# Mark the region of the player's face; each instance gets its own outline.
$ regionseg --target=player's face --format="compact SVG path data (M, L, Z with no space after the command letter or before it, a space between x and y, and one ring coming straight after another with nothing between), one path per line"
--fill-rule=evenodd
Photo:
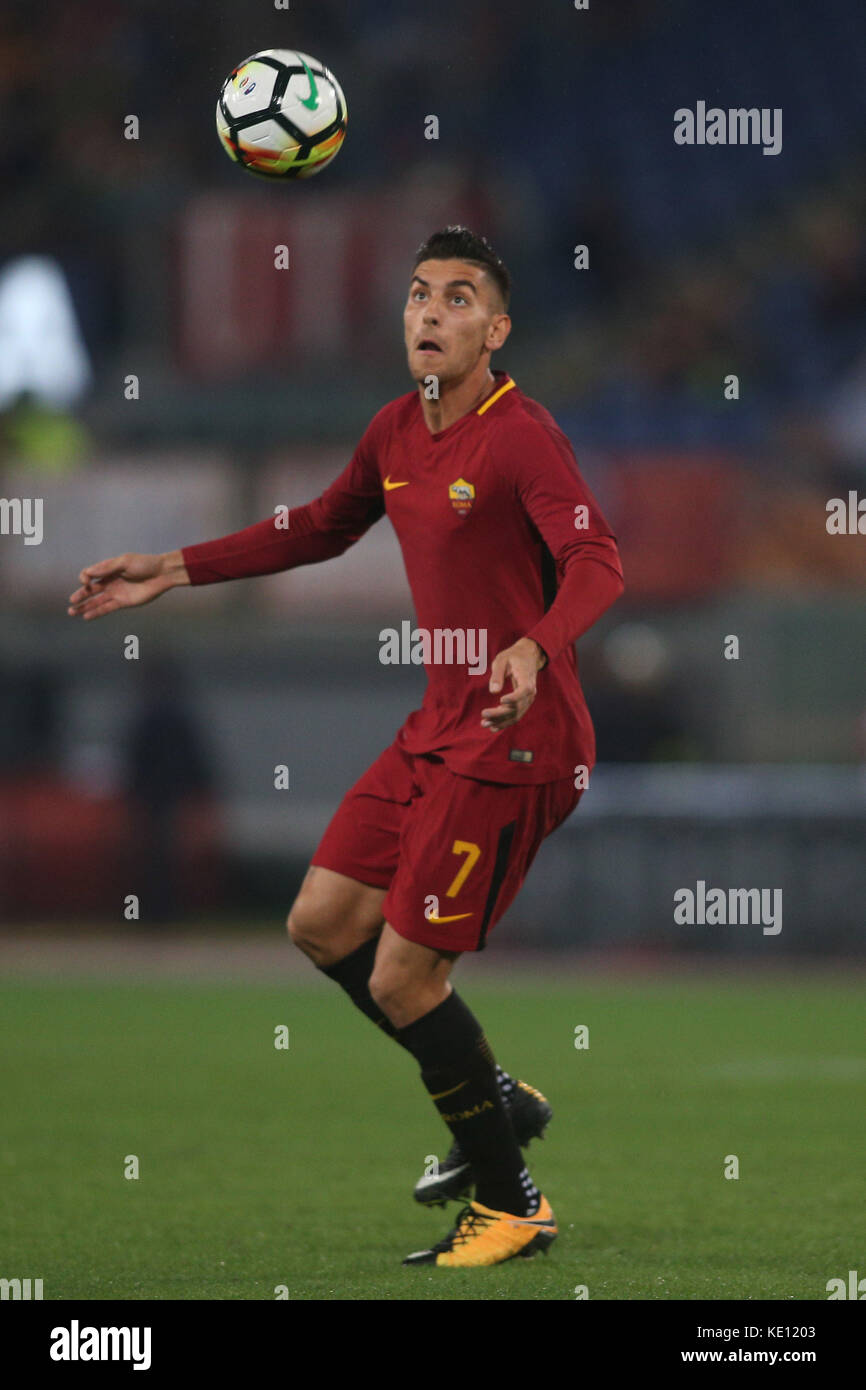
M404 332L410 373L417 382L433 374L442 382L460 380L476 367L481 353L499 345L503 324L509 321L501 312L495 286L482 268L457 259L421 261L413 273L404 314Z

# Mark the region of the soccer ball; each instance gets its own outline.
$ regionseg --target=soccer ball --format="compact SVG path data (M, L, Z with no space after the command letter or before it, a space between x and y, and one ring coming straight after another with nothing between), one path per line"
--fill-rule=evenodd
M230 158L255 174L274 179L307 178L321 171L336 156L345 138L347 119L345 96L335 77L321 62L307 54L282 48L257 52L237 66L224 81L216 108L216 122L219 139Z

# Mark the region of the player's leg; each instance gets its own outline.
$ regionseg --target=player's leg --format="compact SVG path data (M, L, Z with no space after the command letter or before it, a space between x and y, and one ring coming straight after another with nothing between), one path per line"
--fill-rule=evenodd
M333 980L338 983L366 1016L402 1045L407 1046L394 1023L384 1014L369 988L382 925L385 888L396 872L405 817L421 791L412 774L412 760L392 745L344 798L322 841L289 916L288 927L293 940ZM448 1197L459 1196L473 1177L472 1165L455 1141L434 1182L419 1192L425 1180L414 1189L417 1200L444 1202ZM551 1113L543 1098L496 1066L497 1103L511 1125L512 1097L534 1105L537 1096L547 1114L527 1120L525 1103L520 1111L524 1135L541 1133ZM455 952L445 952L446 966L430 960L428 951L418 997L425 1003L441 996Z
M449 983L449 975L458 953L441 951L406 939L386 923L379 942L369 992L397 1032L397 1039L419 1062L423 1083L458 1144L471 1162L475 1177L477 1200L495 1209L526 1216L539 1197L530 1180L500 1090L494 1057L478 1020Z
M324 974L341 986L355 1005L385 1033L403 1046L397 1029L374 1000L369 985L384 920L381 909L386 890L375 889L346 876L314 865L309 869L286 923L292 940ZM545 1099L525 1083L516 1081L497 1064L496 1075L501 1097L509 1112L517 1119L516 1132L521 1145L542 1132L552 1113ZM419 1201L442 1204L463 1192L471 1179L471 1166L457 1146L442 1163L434 1179L418 1183L415 1195Z
M338 984L363 1013L393 1038L395 1030L369 995L368 984L384 919L381 905L397 866L399 838L404 809L415 792L410 759L393 745L384 751L345 795L324 834L288 918L288 931L295 944L326 974Z
M494 1057L478 1020L447 980L456 956L407 940L386 923L380 940L370 987L372 996L398 1031L398 1040L413 1054L420 1066L422 1082L460 1148L468 1155L477 1184L475 1199L463 1210L453 1231L439 1244L408 1257L405 1264L489 1265L547 1248L557 1234L553 1210L536 1188L525 1165L498 1085Z
M343 874L311 864L287 919L287 929L294 944L320 968L330 967L380 935L384 921L382 905L386 890L362 883Z
M399 841L407 810L420 791L413 772L413 760L392 744L345 795L318 848L286 922L291 939L326 975L343 988L355 1006L398 1043L397 1030L374 1000L368 986L384 921L382 903L399 861ZM530 1111L536 1093L497 1067L497 1078L502 1097L510 1112L512 1103L518 1107L520 1143L528 1142L527 1134L539 1134L540 1117ZM436 1181L417 1194L419 1201L442 1201L459 1194L471 1174L462 1155L453 1152L442 1166Z
M334 871L312 865L287 920L292 941L331 979L341 987L361 1012L398 1043L405 1046L397 1027L385 1014L370 992L370 979L384 922L381 907L386 890L373 888ZM542 1095L523 1081L515 1081L502 1067L496 1066L497 1085L519 1144L524 1145L543 1133L553 1111ZM414 1186L413 1195L421 1204L444 1206L446 1202L469 1194L474 1178L471 1160L455 1141L433 1173L425 1173ZM428 999L431 1007L440 999L440 985L456 955L452 954L441 971L433 967L420 989L415 1005L421 1012Z
M325 974L342 988L356 1006L373 1022L392 1038L397 1032L371 997L368 984L374 961L377 943L384 923L381 906L386 892L324 867L313 865L309 868L287 920L287 928L292 941Z
M418 761L424 796L409 810L401 841L401 862L382 907L386 917L370 985L371 995L398 1031L398 1040L417 1058L425 1087L470 1165L476 1185L476 1196L444 1243L409 1258L409 1263L488 1264L546 1247L557 1233L553 1213L527 1171L496 1080L496 1063L480 1022L447 982L455 952L483 949L489 931L513 899L541 841L570 812L577 800L571 783L545 787L496 785L456 776L436 760Z

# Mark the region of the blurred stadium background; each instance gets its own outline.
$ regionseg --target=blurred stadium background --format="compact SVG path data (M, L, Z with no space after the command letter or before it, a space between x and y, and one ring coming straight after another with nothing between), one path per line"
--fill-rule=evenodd
M431 230L459 220L488 235L514 275L513 336L494 361L557 417L621 542L628 594L580 645L581 667L598 734L599 765L579 814L548 844L494 944L665 954L708 950L767 957L863 953L866 889L865 539L826 533L827 500L866 490L866 9L856 0L820 4L623 0L577 12L567 4L319 2L286 10L184 0L71 0L48 8L7 0L0 16L0 492L44 499L44 542L0 536L0 906L7 926L122 926L125 894L140 894L142 927L281 920L337 799L386 744L423 689L418 670L379 666L378 631L413 615L396 543L384 520L342 559L283 576L172 594L151 608L86 627L65 617L65 601L83 564L126 550L165 550L221 534L316 495L342 467L374 411L409 388L400 315L413 251ZM213 133L213 107L223 75L246 54L263 47L301 47L332 66L348 94L349 137L333 168L309 184L272 187L230 166ZM783 151L676 146L672 113L697 102L783 109ZM673 891L701 879L711 885L783 889L784 930L675 926ZM273 270L274 245L290 246L291 270ZM274 791L274 764L290 767L290 790ZM124 660L123 637L139 635L141 659ZM573 268L575 245L589 246L589 269ZM725 637L739 636L739 660L724 660ZM423 138L428 114L440 118L439 140ZM739 376L739 400L723 395L729 373ZM139 117L139 139L123 138L128 115Z

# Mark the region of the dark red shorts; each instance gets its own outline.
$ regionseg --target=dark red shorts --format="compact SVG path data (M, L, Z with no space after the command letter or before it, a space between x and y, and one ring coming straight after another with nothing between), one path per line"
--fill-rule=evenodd
M411 756L395 743L388 747L344 797L311 862L386 891L383 917L400 935L415 942L449 952L483 950L488 933L513 901L542 842L574 810L582 794L569 778L541 784L514 785L475 780L454 773L435 755Z

